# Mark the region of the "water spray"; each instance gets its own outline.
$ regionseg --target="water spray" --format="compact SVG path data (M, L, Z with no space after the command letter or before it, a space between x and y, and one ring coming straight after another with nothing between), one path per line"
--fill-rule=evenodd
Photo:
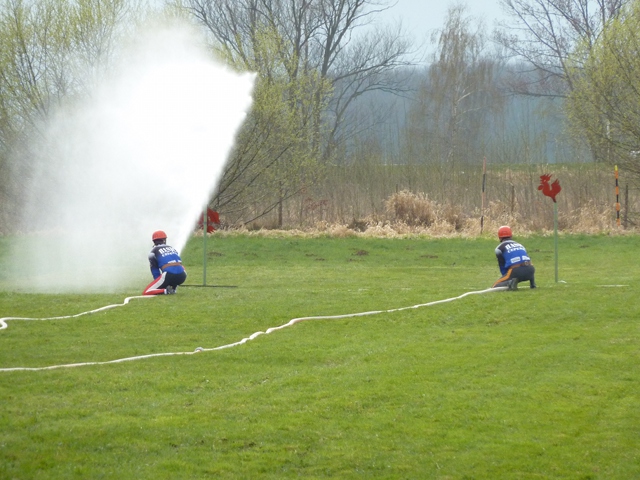
M161 228L169 233L172 245L180 251L192 234L199 214L219 181L239 128L250 107L254 75L236 73L213 60L202 35L182 24L172 24L137 33L130 43L118 48L113 62L97 84L90 86L88 94L60 108L41 128L42 134L26 142L30 149L28 164L33 166L25 192L27 199L21 210L21 235L7 253L9 269L2 272L11 288L33 292L117 292L145 284L150 233Z

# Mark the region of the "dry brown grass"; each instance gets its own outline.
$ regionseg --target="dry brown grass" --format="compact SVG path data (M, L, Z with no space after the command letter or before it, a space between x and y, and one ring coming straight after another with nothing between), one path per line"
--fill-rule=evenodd
M349 237L402 238L422 237L437 238L466 237L493 237L501 225L510 225L521 237L536 234L549 235L553 233L553 219L549 225L541 227L535 222L531 222L509 213L506 205L493 201L486 210L482 232L480 224L480 217L475 215L465 215L461 221L459 216L447 215L447 209L436 205L434 217L429 225L411 224L404 221L389 219L382 220L378 217L361 220L356 228L353 224L335 224L324 221L318 222L314 227L283 229L248 229L244 227L233 228L217 231L216 235L228 236L241 235L277 238L294 237L310 238L327 236L340 238ZM611 220L610 211L604 211L593 205L588 205L567 214L559 214L558 227L561 234L599 234L620 235L637 233L637 229L617 227Z
M386 201L387 212L391 214L396 222L404 223L409 226L419 226L428 227L432 225L436 218L436 210L437 204L431 201L425 193L419 193L415 194L405 190L390 196Z
M564 233L623 233L623 229L616 226L613 170L607 166L590 164L565 166L534 165L515 168L495 167L487 172L486 204L483 213L481 198L482 173L479 168L465 167L463 171L443 176L442 170L433 171L426 167L422 171L414 169L408 173L397 167L371 172L341 170L340 175L305 192L304 198L293 199L284 207L284 227L279 229L275 228L274 218L264 218L252 223L249 228L241 227L229 229L251 235L276 236L290 235L309 236L366 236L389 237L420 236L438 237L494 235L500 225L510 225L522 235L535 233L548 234L554 230L554 209L552 200L542 195L538 188L541 174L551 172L561 183L562 191L558 196L558 229ZM640 199L632 189L627 207L631 213L640 211ZM484 227L481 233L480 220L484 213ZM626 231L635 232L631 222ZM621 188L625 181L621 171Z

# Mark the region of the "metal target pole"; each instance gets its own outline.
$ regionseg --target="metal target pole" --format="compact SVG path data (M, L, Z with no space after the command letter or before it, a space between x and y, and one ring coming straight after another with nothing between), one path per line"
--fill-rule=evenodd
M484 221L485 201L486 173L486 157L484 157L483 162L482 188L482 199L481 214L480 231L481 236L483 232Z
M199 287L222 288L237 288L237 285L218 285L214 284L210 285L207 282L207 272L208 254L207 241L209 224L211 223L212 227L212 231L216 231L214 226L218 223L219 218L216 211L210 210L209 205L205 205L202 217L203 243L203 275L202 284L182 284L183 287ZM196 225L196 229L192 232L196 235L198 225ZM209 218L209 212L211 211L211 218Z
M618 228L621 224L620 219L620 213L619 190L619 181L618 166L616 165L614 166L615 178L615 183L616 205L616 222Z
M193 284L184 284L181 286L188 287L200 287L223 288L237 288L237 285L207 285L207 262L208 258L207 251L207 241L209 220L208 216L209 206L205 205L202 219L203 227L203 280L201 285ZM216 217L212 217L212 224L216 223L215 221Z
M558 273L558 209L556 199L557 194L559 194L562 189L558 180L556 179L553 183L549 183L551 178L551 174L544 174L540 176L541 184L537 187L544 195L550 197L554 203L554 249L555 271L555 281L557 284L559 280Z
M558 269L558 209L557 204L554 199L554 246L555 256L554 254L555 260L555 281L557 284L559 280Z
M206 286L206 275L207 253L207 240L208 222L208 218L207 213L208 205L205 204L203 214L203 286Z

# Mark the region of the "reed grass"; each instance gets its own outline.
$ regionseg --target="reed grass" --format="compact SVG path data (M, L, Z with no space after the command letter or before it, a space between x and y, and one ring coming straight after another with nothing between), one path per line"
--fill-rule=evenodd
M272 229L328 230L335 234L341 227L360 232L370 229L379 230L383 227L398 233L422 233L430 235L479 235L482 216L492 232L499 225L508 224L523 232L549 233L554 227L553 202L538 190L541 174L548 173L560 181L563 190L557 197L560 230L569 233L607 233L617 230L615 183L613 167L601 164L507 165L489 163L486 174L484 211L482 201L483 174L481 165L354 165L327 168L326 180L308 188L284 204L282 226L278 225L275 213L243 226L249 230ZM632 176L621 170L619 179L621 212L621 227L634 231L639 218L640 198ZM236 229L240 224L230 225Z

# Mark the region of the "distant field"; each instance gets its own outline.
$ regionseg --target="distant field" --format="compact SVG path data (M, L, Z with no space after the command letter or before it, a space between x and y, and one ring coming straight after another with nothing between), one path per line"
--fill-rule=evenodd
M640 357L638 236L563 236L560 240L560 278L564 283L554 282L553 237L522 238L537 268L539 289L473 295L450 303L355 318L304 322L225 350L104 365L42 371L0 372L0 479L188 479L211 478L274 479L293 478L540 479L640 479ZM241 236L210 237L206 282L219 288L184 287L174 296L134 300L129 305L73 319L38 322L8 321L8 328L0 331L0 367L33 367L108 360L162 352L186 352L228 344L301 316L332 315L398 308L440 300L489 287L498 276L493 241L485 239L270 238ZM46 295L0 292L0 316L38 317L67 315L121 302L125 296L138 295L141 289L117 295ZM202 284L202 238L192 240L183 253L191 285Z

